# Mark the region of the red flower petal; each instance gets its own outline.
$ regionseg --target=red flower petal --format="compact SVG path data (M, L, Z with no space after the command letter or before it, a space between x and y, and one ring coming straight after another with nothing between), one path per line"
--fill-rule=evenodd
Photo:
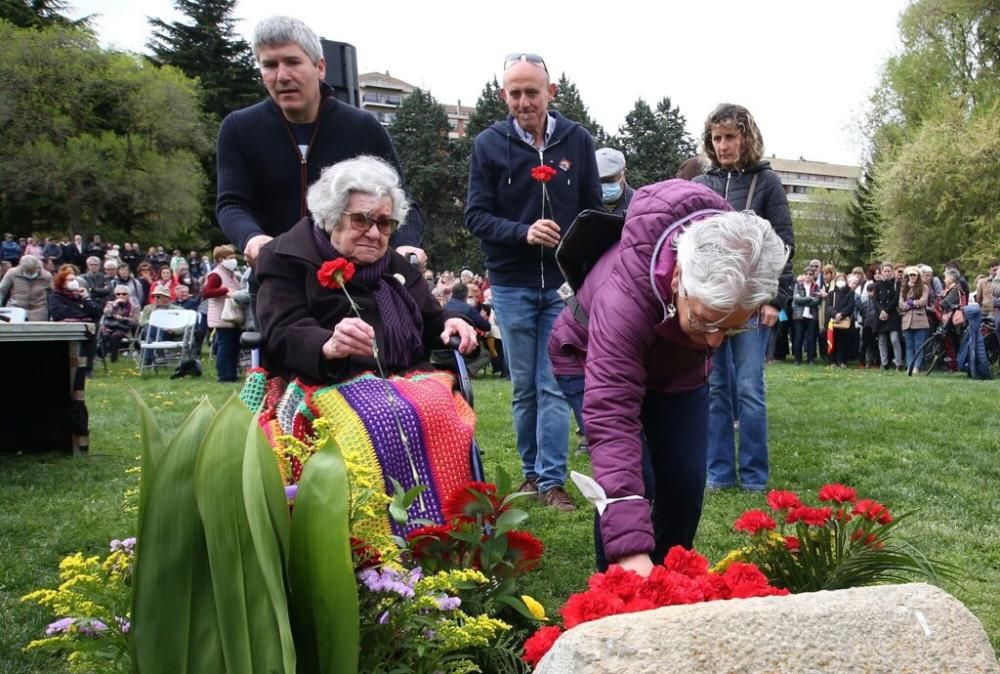
M326 261L322 264L317 272L317 279L322 286L329 289L339 289L351 281L355 273L355 265L344 258L336 258L338 259Z
M802 504L798 496L793 491L771 490L767 496L767 502L770 508L776 511L782 511L801 506Z
M442 510L447 522L456 519L465 521L475 520L478 514L487 517L495 517L500 503L498 499L496 486L490 483L478 482L473 481L456 488L449 493L442 505ZM486 496L489 506L483 503L477 494Z
M803 506L789 510L787 517L787 524L793 524L801 520L809 526L821 527L826 525L832 515L832 509L828 507L820 508Z
M855 514L860 515L871 521L876 521L882 524L890 524L893 520L890 511L882 504L870 499L863 499L857 503L852 512Z
M531 178L539 182L546 183L550 181L557 173L555 169L545 164L536 166L531 169Z
M508 548L504 558L513 563L515 574L520 575L536 567L544 553L544 547L541 541L528 532L514 530L506 533Z
M562 629L557 626L545 626L536 631L533 635L526 640L524 644L524 651L522 658L528 665L534 668L546 653L550 650L552 646L562 633Z
M734 523L734 529L737 531L744 531L752 535L767 530L774 530L776 526L774 519L770 515L759 509L753 509L744 512Z
M694 578L705 575L708 570L708 559L692 550L687 550L680 545L676 545L669 550L664 561L664 566L670 570L675 571L689 577Z
M855 488L840 484L827 484L820 489L818 496L819 500L824 502L831 501L838 503L855 502L857 495Z

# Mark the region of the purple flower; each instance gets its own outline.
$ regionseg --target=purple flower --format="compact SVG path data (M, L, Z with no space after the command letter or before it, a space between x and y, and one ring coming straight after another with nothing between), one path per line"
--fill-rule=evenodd
M401 574L393 569L387 568L380 573L374 567L358 572L357 577L370 591L378 593L394 593L405 598L410 598L414 596L413 586L420 577L419 573Z
M443 611L452 611L458 609L461 605L461 599L458 597L445 596L441 597L437 597L436 599L439 609Z
M289 485L284 487L286 499L289 502L294 502L297 495L297 485Z
M98 634L107 630L107 625L98 619L90 619L92 620L81 622L77 629L82 636L97 636Z
M389 622L389 611L385 611L379 616L378 621L379 624L384 625Z
M126 553L131 554L134 550L136 539L135 537L130 537L123 540L113 539L110 543L110 552L122 551Z
M122 634L129 634L131 629L131 625L130 621L126 618L119 616L115 616L115 621L119 629Z
M75 618L62 618L49 624L46 629L46 635L52 635L65 633L75 622Z

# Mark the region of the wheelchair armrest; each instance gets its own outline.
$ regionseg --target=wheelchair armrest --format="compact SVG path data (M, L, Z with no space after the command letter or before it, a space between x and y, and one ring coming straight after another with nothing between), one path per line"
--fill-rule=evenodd
M240 338L240 343L242 348L251 349L259 349L263 341L262 333L256 332L242 332Z

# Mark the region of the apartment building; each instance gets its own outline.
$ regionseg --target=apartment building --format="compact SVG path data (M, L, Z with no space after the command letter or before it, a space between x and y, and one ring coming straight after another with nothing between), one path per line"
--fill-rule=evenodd
M361 74L358 78L361 108L370 112L384 125L389 125L394 121L399 105L416 87L402 80L391 76L388 71L384 73L370 72ZM451 128L449 138L465 137L465 128L470 116L476 108L462 105L460 101L455 104L441 104L446 112Z

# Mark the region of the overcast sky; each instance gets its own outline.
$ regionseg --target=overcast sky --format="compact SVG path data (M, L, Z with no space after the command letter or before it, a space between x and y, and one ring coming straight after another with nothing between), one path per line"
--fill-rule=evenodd
M635 1L504 3L380 0L364 2L267 2L263 0L238 0L238 31L249 40L255 22L279 12L305 19L321 37L352 43L357 49L360 72L381 71L431 91L440 102L473 105L487 80L500 73L505 54L520 51L542 54L555 78L564 71L576 85L593 118L607 129L616 131L639 96L652 105L666 95L678 106L696 136L707 113L719 102L740 103L753 113L764 136L767 155L841 163L858 163L862 150L856 128L885 59L900 49L896 21L907 0L715 0L711 2L639 2ZM74 15L97 14L94 22L103 45L143 52L149 36L148 16L171 21L181 19L170 0L70 0Z

